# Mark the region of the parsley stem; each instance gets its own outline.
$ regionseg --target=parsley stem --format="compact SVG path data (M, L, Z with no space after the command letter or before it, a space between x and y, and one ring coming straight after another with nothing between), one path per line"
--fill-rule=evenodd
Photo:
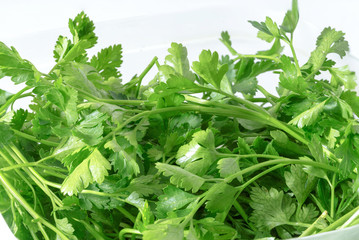
M258 231L254 225L248 220L249 218L247 214L244 210L243 208L237 200L236 199L233 203L234 208L238 211L237 212L241 215L244 220L253 231L256 232Z
M334 230L338 228L342 225L354 214L358 211L359 211L359 206L357 206L357 207L353 209L349 212L337 220L336 221L320 231L319 232L319 233L326 232Z
M38 139L35 137L29 134L27 134L23 132L21 132L15 129L12 129L12 130L15 134L16 135L24 138L31 141L38 142L42 143L42 144L54 147L58 146L58 143L51 141L42 139Z
M270 56L262 55L253 55L249 54L245 55L241 54L238 54L237 58L234 59L234 61L245 58L251 58L266 59L271 60L277 63L280 63L281 62L279 58Z
M35 190L31 183L29 181L19 169L15 169L15 171L26 184L27 185L28 185L31 190L33 194L34 202L34 208L36 211L37 205L37 198ZM5 155L5 153L0 150L0 156L11 166L13 166L13 162Z
M263 158L278 159L279 156L275 155L261 154L230 154L217 152L216 154L221 157L232 157L245 158L249 158L254 157Z
M138 78L138 83L136 84L138 84L135 97L138 98L138 97L140 90L141 84L143 79L151 69L157 61L159 59L155 56L149 64L140 75Z
M5 176L0 172L0 181L5 189L10 192L13 197L18 201L20 205L22 205L31 216L36 220L37 220L60 236L63 240L69 240L61 231L54 226L48 221L46 220L38 214L16 190Z
M327 216L327 211L325 211L315 220L317 221L315 221L304 231L302 233L299 237L299 238L311 235L313 233L314 233L317 228L318 222L321 220L326 218Z
M321 168L324 169L334 172L339 172L339 169L335 167L325 164L308 160L295 159L281 158L277 158L279 159L270 160L260 163L244 169L233 174L226 178L225 179L226 182L230 182L234 180L236 178L250 172L255 171L263 167L279 164L286 165L291 164L295 164L308 165Z
M39 167L45 169L53 170L61 172L67 172L66 170L58 168L59 167L55 167L39 164L36 162L29 162L27 163L18 164L6 167L0 168L0 171L4 171L2 172L18 169L16 168L33 167Z
M330 216L333 218L335 218L334 213L335 215L335 196L336 180L336 174L333 174L333 178L332 181L330 185L331 193L331 197L330 212Z
M48 181L43 178L38 172L33 169L33 167L27 167L29 168L24 168L24 170L37 185L48 195L50 199L54 201L58 206L62 206L62 201L49 189L48 188L46 184ZM18 164L25 163L29 163L13 143L10 143L10 148L6 146L4 146L5 149Z
M139 231L135 229L125 228L121 230L119 234L119 240L125 240L125 234L134 234L141 235L143 234Z
M291 36L291 40L288 43L290 47L292 53L296 68L297 72L297 76L302 76L302 75L299 63L297 57L293 44L292 38Z
M240 190L241 192L252 183L254 182L263 176L269 173L270 172L271 172L284 166L286 165L284 164L280 164L276 165L263 171L250 179L250 180L247 181L243 184L235 188L241 189Z
M133 223L135 223L136 219L136 217L135 217L129 212L124 208L122 207L117 207L116 209L120 212Z
M272 105L276 105L275 104L273 100L277 101L278 99L277 97L271 94L262 87L263 86L257 85L257 89L261 92Z
M25 87L15 94L8 100L6 102L3 106L0 107L0 115L2 115L9 106L19 98L19 96L20 96L26 91L32 88L29 86L27 86Z

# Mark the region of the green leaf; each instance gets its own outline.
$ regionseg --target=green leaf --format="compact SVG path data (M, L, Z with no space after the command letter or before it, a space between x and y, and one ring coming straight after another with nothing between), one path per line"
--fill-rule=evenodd
M0 138L0 146L3 145L8 145L8 144L11 140L12 139L14 134L10 127L6 124L0 122L0 133L1 131Z
M342 178L345 178L351 173L355 166L359 165L359 145L355 138L351 133L349 136L347 136L343 143L335 150L335 155L343 160L340 163L339 170L340 168L340 174Z
M209 50L203 50L200 55L199 57L199 61L193 62L192 69L201 77L208 83L212 85L218 89L220 88L220 84L223 77L226 73L228 69L228 65L225 64L219 67L218 64L218 54L217 52L213 52L213 53Z
M298 217L296 220L299 222L306 223L313 223L316 219L318 217L319 213L313 204L310 203L310 204L302 206L299 212Z
M141 195L147 197L154 194L155 195L161 195L163 189L166 185L159 182L159 180L153 175L143 175L142 176L138 176L138 177L133 179L130 183L125 189L126 191L131 192L136 192Z
M121 74L118 70L122 63L122 46L120 45L114 45L103 49L94 56L91 59L91 61L90 65L94 67L105 79L112 77L118 78L122 75Z
M253 209L252 215L250 216L250 220L257 226L259 230L270 230L280 225L284 225L288 222L295 211L296 208L290 197L282 192L272 188L268 191L265 187L253 187L250 193L251 200L250 205Z
M39 74L35 68L30 62L26 60L21 58L21 57L14 47L9 48L2 42L0 42L0 78L7 76L11 77L11 80L16 84L36 79L35 75Z
M212 212L224 212L229 209L230 209L235 199L235 196L238 190L235 188L225 183L218 183L214 185L213 185L209 191L207 197L206 208Z
M349 104L351 108L356 115L357 116L359 116L359 97L358 97L356 92L350 91L344 91L341 96L339 97Z
M86 40L86 41L88 45L86 48L90 48L94 46L97 42L97 37L94 32L95 27L94 24L84 12L83 11L77 15L73 20L69 18L69 22L68 24L70 31L73 36L73 43L76 44L81 40Z
M294 118L288 123L290 124L296 125L300 128L304 128L302 127L308 126L312 124L316 121L323 110L327 100L325 100L321 102L316 104L316 105L309 109L303 112Z
M323 145L322 145L320 137L317 135L313 135L311 142L308 146L309 149L315 160L322 163L328 163L328 161L325 156L323 150Z
M285 56L280 57L281 63L280 65L283 70L283 71L280 75L280 81L279 85L287 89L300 94L306 93L305 92L308 86L307 82L305 81L303 77L299 76L297 70L295 66L291 61L289 57Z
M229 33L226 31L222 31L221 34L221 38L219 39L228 49L232 55L236 55L238 54L232 47L232 42L231 42Z
M200 188L205 182L205 179L189 172L177 166L167 164L163 163L156 163L156 168L160 171L158 172L162 172L164 176L170 176L170 182L175 185L184 189L187 191L191 189L193 193L197 192Z
M86 143L91 146L96 145L102 140L103 131L103 127L102 123L109 117L106 114L98 112L99 111L95 111L85 116L84 119L79 122L72 131L73 135L80 138Z
M116 139L112 139L112 140L108 142L105 144L105 148L106 148L110 149L116 153L111 156L110 161L111 161L115 171L116 171L124 177L132 177L132 175L136 175L140 173L139 165L136 161L136 151L134 147L129 144L127 140L120 139L120 144Z
M331 79L331 85L335 86L333 87L343 86L348 90L353 90L357 86L356 81L356 77L355 72L353 72L349 70L349 66L345 66L337 68L329 68L329 72L330 72L332 76Z
M77 166L71 174L67 176L63 183L61 187L61 192L68 195L76 195L84 189L88 187L90 183L96 182L98 183L102 183L104 179L108 174L107 170L111 170L111 166L107 159L106 160L96 147L91 154Z
M283 31L290 33L293 33L296 28L299 19L298 2L297 0L293 0L292 3L292 9L287 11L282 24L280 27Z
M344 40L344 32L338 31L330 27L326 27L321 33L318 37L316 44L316 48L311 54L310 58L308 62L313 66L313 71L320 69L324 62L328 53L334 53L338 54L341 58L345 56L348 49L349 51L348 42Z
M68 220L67 218L64 218L60 219L55 219L56 225L57 228L63 233L71 240L77 240L78 238L74 235L73 234L75 230L72 225Z
M225 178L231 175L240 171L240 168L238 162L238 158L223 158L218 161L218 164L217 168L219 169L220 175L223 178ZM241 182L243 181L242 176L238 176L240 177L237 177L238 181Z
M171 43L171 48L168 49L168 52L171 54L166 56L165 61L166 59L166 64L170 63L176 72L178 73L185 78L189 79L190 80L195 80L195 75L190 71L190 67L189 62L187 56L187 48L182 45L183 44L174 43L175 42Z
M162 217L160 218L166 218L168 215L168 213L178 210L184 207L197 199L197 196L191 194L183 191L171 185L168 185L167 187L163 189L164 193L164 194L158 197L159 201L156 203L157 207L158 214Z
M80 63L72 62L61 66L62 67L61 72L63 79L64 82L68 85L78 90L84 91L85 92L95 97L101 98L105 95L104 94L100 89L98 89L92 81L93 77L99 75L96 71L96 69L89 65Z
M63 111L64 111L67 121L68 126L72 125L76 122L78 118L77 107L77 91L68 87L62 86L57 87L59 88L51 88L46 94L46 96L47 100L51 102L58 107Z
M68 38L63 36L59 36L57 41L56 42L55 48L53 52L54 53L54 57L56 61L57 62L61 61L67 54L69 51L73 46L71 42Z
M289 171L285 171L284 176L286 184L294 194L296 197L300 207L301 207L311 192L315 187L317 182L315 177L311 175L308 175L304 170L303 172L302 166L298 165L291 165L290 172Z

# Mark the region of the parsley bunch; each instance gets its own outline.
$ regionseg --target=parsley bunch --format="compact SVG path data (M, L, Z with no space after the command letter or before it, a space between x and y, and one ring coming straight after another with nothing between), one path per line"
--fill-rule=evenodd
M82 12L68 22L72 37L59 36L54 51L56 64L49 73L42 73L30 62L22 58L15 49L0 42L0 77L10 77L15 84L25 83L26 87L14 95L0 89L0 210L15 236L20 239L60 239L64 240L89 239L106 240L110 239L181 240L285 238L311 235L357 224L359 207L357 167L359 163L359 98L355 90L355 76L346 65L338 67L329 57L334 54L344 57L349 48L343 32L328 27L322 31L307 62L302 65L298 62L293 44L293 34L299 19L297 1L295 0L280 26L267 16L264 22L249 21L258 31L258 37L273 44L270 49L252 54L239 53L233 47L228 32L222 32L220 39L232 55L219 56L217 52L203 49L198 60L190 64L187 58L187 49L182 44L172 43L163 64L155 57L141 74L124 83L121 79L122 45L112 45L89 58L86 51L97 43L93 22ZM279 77L278 96L271 94L257 83L258 75L271 71ZM18 98L32 97L31 112L21 109L13 111L11 106ZM157 75L147 84L142 84L143 79L152 68L157 68ZM291 57L281 53L285 45L291 49ZM329 72L330 80L322 79L321 72ZM265 97L256 97L259 91Z

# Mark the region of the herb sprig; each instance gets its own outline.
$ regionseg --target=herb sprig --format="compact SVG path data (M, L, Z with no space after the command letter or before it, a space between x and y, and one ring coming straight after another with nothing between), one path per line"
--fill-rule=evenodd
M70 38L61 35L56 42L54 53L56 64L47 75L41 72L30 62L22 58L15 49L0 42L0 77L11 77L14 84L25 83L26 87L14 95L0 89L0 210L15 236L20 239L97 239L101 240L114 239L251 239L268 237L285 238L311 235L357 224L358 203L359 125L357 120L359 101L355 88L355 74L346 66L339 66L329 57L334 53L344 58L349 48L343 32L328 27L323 30L307 62L300 65L292 41L299 17L297 0L294 0L282 23L278 24L268 17L263 22L249 21L258 31L258 37L272 44L271 49L253 54L239 53L233 46L228 32L222 32L220 41L227 47L231 55L219 56L216 51L202 50L198 60L189 64L186 46L173 42L163 63L155 56L141 74L124 83L121 79L122 45L112 45L89 58L87 51L97 43L94 24L84 12L69 21ZM266 72L275 72L279 77L278 95L274 96L258 84L257 77ZM32 97L31 112L21 109L14 111L11 107L16 100L26 96ZM142 82L151 68L157 68L157 74L147 85ZM330 80L320 79L322 71L331 74ZM282 51L285 46L290 48L291 56L284 55ZM264 97L256 97L259 91Z

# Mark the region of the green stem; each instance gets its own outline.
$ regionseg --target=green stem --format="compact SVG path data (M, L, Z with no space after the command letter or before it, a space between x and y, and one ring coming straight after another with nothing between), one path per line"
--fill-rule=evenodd
M41 139L37 139L37 138L33 136L19 131L15 129L12 129L12 130L15 134L16 135L24 138L31 141L38 142L42 143L42 144L54 147L57 147L58 145L58 143L46 140Z
M136 219L136 217L135 217L129 212L125 209L121 207L117 207L116 209L118 210L127 218L133 223L135 223Z
M139 231L135 229L125 228L121 230L119 234L119 240L123 240L127 239L125 238L125 234L134 234L141 235L143 234Z
M275 105L275 102L273 102L278 100L278 98L277 97L271 94L262 87L263 86L257 85L257 88L265 97L272 105Z
M23 173L18 170L20 169L15 169L15 171L20 177L29 187L31 190L33 194L34 202L34 208L36 211L37 205L37 196L34 188L29 181L24 175ZM13 166L13 162L5 155L5 153L0 150L0 156L11 166ZM15 216L14 214L13 216Z
M249 180L245 183L237 187L238 189L239 187L240 191L242 191L252 183L256 181L256 180L269 173L270 172L271 172L284 166L286 165L284 164L279 164L277 165L272 167L258 174Z
M248 54L242 55L244 54L238 54L238 55L234 60L234 61L245 58L253 58L264 59L271 60L277 63L280 63L281 62L279 58L270 56L262 55L256 55Z
M140 91L141 84L143 79L155 64L158 59L157 57L154 57L147 67L144 70L140 75L138 78L138 84L136 92L136 97L137 99Z
M185 112L192 111L199 112L216 115L240 118L246 119L250 119L257 122L266 123L267 119L263 118L261 114L251 110L247 109L242 109L239 111L234 112L228 109L222 109L206 107L195 105L182 105L184 106L172 107L164 108L151 110L149 111L145 111L134 116L128 119L120 125L113 131L102 139L104 141L111 137L131 122L136 121L144 117L147 117L151 115L164 113L171 112Z
M333 174L333 178L331 184L330 183L331 193L331 200L330 211L330 215L333 219L335 218L334 214L335 208L334 210L335 206L335 196L336 180L336 174Z
M53 170L61 172L67 172L66 170L55 167L48 166L40 164L39 164L36 162L27 162L29 163L24 163L10 166L6 167L0 168L0 171L8 171L20 168L31 167L39 167L44 169Z
M297 76L302 76L300 66L298 62L297 56L294 48L293 45L292 37L291 36L291 41L288 42L289 45L292 53L296 68L297 72Z
M352 210L337 220L333 223L331 224L327 227L320 231L319 233L331 231L336 229L341 226L354 214L359 210L359 206L358 206Z
M48 181L43 178L40 174L31 167L30 167L23 169L37 185L48 195L51 200L55 202L58 206L62 206L62 201L45 185ZM3 146L6 150L18 164L25 163L29 163L13 143L10 143L10 145L11 149L6 146Z
M311 224L299 222L286 222L283 224L287 225L299 227L305 227L307 228L311 226Z
M7 189L11 194L19 203L19 204L23 206L28 213L36 220L38 220L44 225L52 230L57 234L64 240L69 240L62 232L46 220L39 215L26 201L16 190L4 175L0 172L0 182L2 183L3 187Z
M325 164L309 160L293 159L284 158L280 158L278 159L270 160L257 164L254 165L229 176L229 177L225 178L225 182L230 182L236 178L250 172L255 171L263 167L279 164L286 165L291 164L295 164L308 165L320 168L334 172L339 172L339 169L335 167Z
M0 107L0 115L2 115L5 111L12 103L18 99L21 94L32 88L29 86L27 86L15 94L8 100L7 101L4 105Z
M234 208L235 208L240 215L241 215L244 220L253 231L256 232L258 231L254 225L249 221L248 222L249 217L248 216L240 204L239 204L237 200L236 199L233 203Z
M278 159L278 156L276 155L260 154L231 154L216 152L216 155L222 157L232 157L245 158L249 158L256 157L261 158Z
M321 220L326 218L327 216L327 211L324 211L316 220L313 224L312 224L304 231L303 232L299 237L299 238L302 237L308 236L314 233L314 232L317 228L318 222Z
M180 225L180 227L185 228L188 223L193 217L195 214L204 203L206 202L208 196L209 196L208 192L211 190L208 190L204 197L200 200L200 202L196 204L196 205L186 217Z

